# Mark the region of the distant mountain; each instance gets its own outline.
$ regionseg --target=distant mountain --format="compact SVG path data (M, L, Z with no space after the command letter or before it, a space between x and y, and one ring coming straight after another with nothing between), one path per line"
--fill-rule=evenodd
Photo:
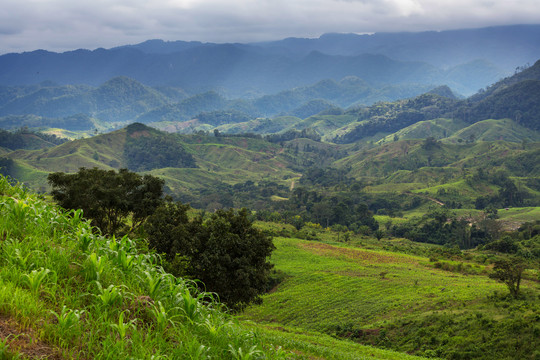
M278 54L293 54L300 56L316 51L332 55L352 56L365 53L380 54L405 61L423 61L438 67L449 68L480 59L488 60L506 72L513 71L516 67L533 62L540 57L540 25L513 25L483 28L442 31L432 31L412 33L378 33L362 35L352 34L325 34L316 39L290 38L278 41L266 42L256 44Z
M395 133L399 136L399 131L424 121L442 118L450 119L457 123L472 124L485 120L511 119L521 127L536 131L540 131L540 79L540 64L540 60L532 66L494 84L487 89L467 99L457 101L448 90L443 87L413 98L356 109L350 110L346 113L357 117L356 121L348 125L341 131L336 132L335 142L351 143L378 134L385 135ZM508 135L501 132L496 136L511 141L515 141L519 138L519 134L524 135L524 131L516 132L512 129L507 129ZM422 123L430 127L430 121ZM486 137L493 140L493 135Z
M497 119L508 118L513 119L522 126L536 130L540 130L540 60L533 65L521 71L494 84L483 91L481 91L460 104L460 106L453 112L456 116L470 123L487 119Z
M112 78L123 76L133 79L147 86L178 87L193 93L221 91L231 97L252 98L314 83L326 79L338 81L348 76L356 76L373 85L417 84L434 86L446 84L461 93L469 95L509 74L517 67L540 58L540 26L512 26L456 31L362 35L344 34L326 34L317 39L287 39L276 42L249 44L218 44L194 42L151 40L140 44L123 46L111 49L78 50L61 53L54 53L42 50L0 56L0 85L32 85L51 80L59 85L80 84L99 86Z
M396 61L381 55L373 55L339 56L313 52L299 59L293 59L264 53L252 46L226 44L224 45L204 45L188 48L180 52L150 54L131 48L118 48L110 50L99 49L94 51L80 50L61 54L39 51L20 54L9 54L0 56L0 84L11 85L23 85L34 84L47 80L51 80L60 84L87 84L95 86L119 76L125 76L151 86L171 86L184 88L196 92L200 92L222 88L237 95L252 91L269 93L309 84L328 78L339 80L347 76L357 76L373 83L435 83L443 77L436 68L425 63Z
M213 90L189 96L183 89L170 87L148 87L135 80L121 76L109 80L97 87L88 86L60 85L48 82L37 85L5 87L0 88L0 128L11 129L23 126L35 128L55 127L70 130L89 130L103 126L110 129L115 124L138 121L143 123L192 120L202 114L215 111L235 112L238 116L229 117L228 123L241 122L263 116L274 116L282 114L290 114L304 118L333 106L347 107L356 104L370 104L377 101L386 101L418 95L431 87L423 85L400 85L372 86L357 77L347 77L338 82L330 79L320 81L314 84L252 99L243 99L229 100ZM209 123L214 126L224 124L227 119L226 115L218 121L214 120ZM205 119L199 119L204 123Z
M93 88L86 86L58 85L40 87L36 91L10 99L4 103L0 103L0 116L33 114L39 116L51 118L59 118L72 116L76 114L84 114L108 122L120 122L133 119L140 114L167 103L168 99L163 94L136 81L125 77L117 77L109 80L97 88Z

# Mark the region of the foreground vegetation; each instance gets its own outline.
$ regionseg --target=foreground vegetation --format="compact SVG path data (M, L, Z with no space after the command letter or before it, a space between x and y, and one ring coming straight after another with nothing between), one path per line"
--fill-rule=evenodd
M330 359L361 359L372 354L379 359L400 359L404 355L322 337L320 341L318 335L294 332L290 334L245 326L228 313L213 294L200 292L192 281L175 277L163 271L159 255L138 251L145 247L140 241L127 238L105 237L95 234L80 210L67 213L20 186L11 186L6 178L0 176L0 234L1 238L0 259L0 357L8 359L20 357L62 359L124 359L128 358L147 359L262 359L309 358L313 356Z

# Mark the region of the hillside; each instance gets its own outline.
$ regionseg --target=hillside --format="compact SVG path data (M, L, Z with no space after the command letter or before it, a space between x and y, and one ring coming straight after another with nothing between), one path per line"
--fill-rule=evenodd
M284 279L271 293L265 295L263 304L250 306L241 317L275 327L292 326L325 332L339 338L346 338L362 344L372 344L428 357L482 359L519 359L534 358L539 345L536 335L538 322L535 318L538 309L538 281L536 272L530 271L523 283L523 290L527 295L513 301L503 295L507 288L487 277L491 267L488 262L474 261L483 257L493 259L493 254L451 252L443 248L423 246L399 239L386 239L377 240L364 236L354 236L341 243L336 233L310 228L317 240L306 241L298 239L281 237L275 239L277 249L273 257L277 270L282 272Z
M457 100L451 93L445 92L441 93L451 96L442 96L435 92L430 92L408 99L393 102L379 103L366 107L361 107L349 110L345 113L356 116L356 121L346 125L343 129L337 132L333 141L340 143L352 143L376 135L381 137L398 132L406 133L421 124L430 128L432 123L427 121L441 118L452 119L452 124L448 127L439 129L442 133L434 132L437 138L452 136L450 131L463 122L471 124L490 119L513 119L521 129L515 130L520 133L527 132L523 127L533 131L533 139L536 135L538 128L539 81L533 79L540 68L540 61L534 65L491 86L498 90L480 92L476 95L464 100ZM517 139L513 129L506 129L510 132L506 138L511 139ZM505 138L505 130L499 127L501 137ZM483 96L484 92L490 95Z
M506 164L511 162L513 157L531 158L531 166L524 167L523 172L514 173L515 176L526 176L538 173L538 166L534 164L539 148L539 143L531 143L525 147L520 143L515 143L499 141L489 142L482 141L465 144L454 144L441 142L434 140L402 140L389 143L371 149L358 151L349 156L338 161L340 167L351 167L351 173L360 176L370 176L377 177L394 175L398 171L403 170L415 172L430 171L430 168L450 168L459 173L480 167L492 170L495 164ZM437 176L433 181L441 180Z
M322 334L302 332L295 330L279 332L274 330L256 329L253 325L241 323L209 294L198 292L191 281L172 276L156 265L159 261L159 255L137 252L139 239L105 237L92 233L89 222L82 218L80 211L66 212L18 186L12 187L4 177L0 177L0 197L3 205L0 211L0 233L4 234L0 266L0 339L2 343L0 355L4 360L23 357L58 359L81 358L110 359L170 357L183 358L236 359L242 358L299 359L315 356L322 359L350 360L365 356L377 359L415 359L411 356L337 340Z
M232 184L250 179L282 180L286 177L293 177L297 175L291 167L291 156L279 146L260 139L241 137L214 137L198 135L182 136L164 133L141 124L132 124L126 128L90 138L75 140L53 148L35 151L25 150L16 150L4 156L16 160L16 168L11 175L37 189L45 188L46 172L61 172L72 173L77 171L80 167L110 169L126 168L136 171L151 171L164 176L168 180L167 185L175 195L188 194L194 189L201 190L210 184L228 183ZM209 182L203 181L206 177Z

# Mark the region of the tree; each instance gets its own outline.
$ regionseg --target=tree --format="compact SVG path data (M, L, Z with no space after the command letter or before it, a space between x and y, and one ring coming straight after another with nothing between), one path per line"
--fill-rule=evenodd
M7 177L8 176L13 176L14 165L14 161L13 160L9 158L1 157L0 160L0 174L1 174Z
M115 234L127 225L127 220L131 216L131 226L125 230L131 232L140 226L154 211L162 202L164 180L150 175L142 176L122 168L118 173L113 170L107 171L96 168L90 169L80 168L79 172L72 174L67 174L60 172L48 174L48 182L53 188L51 195L61 206L67 209L82 209L85 217L91 219L93 225L97 227L105 234Z
M240 309L252 302L260 302L260 294L265 291L272 265L268 260L274 248L272 239L253 227L245 208L237 212L233 210L218 210L204 221L200 215L189 221L187 214L189 206L178 203L167 203L162 206L149 218L145 227L148 234L149 245L164 255L170 264L181 264L179 269L171 269L178 275L188 276L203 281L206 290L217 293L222 301L233 309ZM185 260L183 265L179 258Z
M523 272L526 268L526 264L522 261L516 258L510 259L509 258L496 261L494 264L493 272L488 276L493 279L499 282L505 283L509 290L511 295L515 298L517 298L519 294L520 284Z

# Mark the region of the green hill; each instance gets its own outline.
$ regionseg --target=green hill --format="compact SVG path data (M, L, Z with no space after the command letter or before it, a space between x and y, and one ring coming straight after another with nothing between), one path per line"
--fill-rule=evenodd
M302 121L302 119L291 116L281 116L272 119L266 118L259 118L245 122L242 122L233 124L223 125L217 128L220 131L230 134L255 133L256 134L274 134L283 132L293 127L298 122Z
M71 358L113 359L137 358L142 359L171 358L180 359L305 359L309 358L347 360L363 358L386 359L416 359L410 355L339 340L323 334L297 329L278 329L242 322L232 315L210 294L198 292L192 281L172 276L157 265L160 261L158 255L137 251L143 239L109 238L93 233L89 222L83 219L80 211L64 211L19 186L12 187L5 178L0 176L0 233L2 237L2 248L0 254L0 354L1 359L32 358L66 359Z
M184 172L192 182L189 188L203 189L205 182L197 180L196 173L215 182L223 182L231 184L248 180L272 179L282 181L284 177L293 177L298 175L290 167L292 159L280 146L260 139L241 137L213 137L198 135L181 136L165 133L141 124L132 124L126 128L94 137L72 141L53 148L33 151L27 150L18 150L5 155L9 158L15 160L19 167L28 169L17 173L17 179L24 182L37 189L45 187L43 176L33 176L33 170L36 174L46 172L61 172L72 173L77 171L80 167L110 169L127 168L136 171L153 171L157 169L171 173ZM169 175L171 189L186 188L187 181L185 174L177 178Z
M317 236L323 241L309 241L287 238L275 238L276 250L273 256L277 270L282 272L284 279L272 292L264 296L263 304L250 306L242 317L275 326L293 326L320 331L365 344L374 344L415 354L453 359L461 358L478 359L522 359L535 357L539 345L536 335L538 323L535 314L539 311L537 278L534 272L529 273L523 283L526 296L512 302L499 294L507 292L506 287L487 277L490 266L468 260L466 255L454 255L454 260L445 259L444 249L435 247L422 247L399 239L375 241L362 236L352 237L348 244L336 243L337 235L319 230ZM432 255L410 255L416 252Z
M536 142L540 141L540 132L523 126L513 120L507 119L493 120L488 120L480 121L457 131L452 135L448 137L445 141L456 143L461 139L463 141L496 141L498 140L512 142Z
M467 123L450 119L439 118L437 119L422 121L413 124L385 137L376 143L381 144L403 139L424 139L430 137L437 139L443 139L453 135L456 131L460 130L468 125Z

